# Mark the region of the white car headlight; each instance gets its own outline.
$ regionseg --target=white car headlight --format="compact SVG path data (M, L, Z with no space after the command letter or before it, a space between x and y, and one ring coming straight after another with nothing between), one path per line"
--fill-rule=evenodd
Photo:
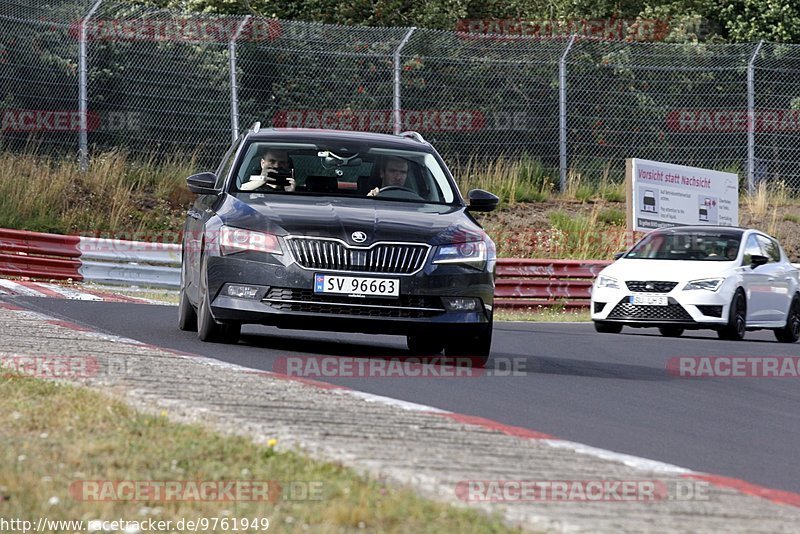
M484 269L487 261L487 247L485 242L481 241L472 241L463 243L443 245L438 247L432 263L439 264L455 263L468 265L480 269Z
M716 291L720 287L724 280L724 278L711 278L709 279L703 279L691 281L687 283L683 290L701 290Z
M620 287L618 280L614 278L606 276L601 275L597 277L596 286L598 288L604 288L619 289Z
M228 255L244 251L250 251L263 252L280 255L282 252L276 235L265 233L257 232L226 226L222 226L219 231L219 246L222 255Z

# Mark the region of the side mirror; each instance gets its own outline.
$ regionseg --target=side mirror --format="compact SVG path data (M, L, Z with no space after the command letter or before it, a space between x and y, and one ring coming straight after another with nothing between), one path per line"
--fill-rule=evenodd
M473 189L468 192L469 205L468 210L476 212L489 212L494 210L497 206L499 202L499 198L493 194L480 189Z
M216 175L211 172L204 172L192 175L187 178L187 186L191 192L201 195L206 195L217 194L219 191L215 187L217 179Z
M622 252L615 253L613 256L614 260L618 260L619 259L626 254L626 251L622 251Z
M759 255L751 255L751 269L754 269L759 266L767 264L769 262L769 258L767 256Z

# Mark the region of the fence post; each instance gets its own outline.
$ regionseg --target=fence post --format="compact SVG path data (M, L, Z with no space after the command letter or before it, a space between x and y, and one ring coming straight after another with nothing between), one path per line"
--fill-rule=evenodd
M757 56L762 48L764 42L762 39L757 45L748 63L747 70L747 97L748 101L747 144L747 161L746 165L747 171L747 186L749 195L753 195L754 191L755 139L755 99L754 76L754 64Z
M87 58L87 24L89 20L100 6L103 0L96 0L87 14L81 21L80 27L79 44L79 75L78 79L79 83L79 163L81 172L86 172L88 168L88 122L87 118L88 106L88 93L87 89L88 81Z
M401 55L401 51L411 37L417 27L411 27L406 34L395 50L393 57L394 82L393 103L393 131L396 135L400 133L402 129L401 106Z
M228 45L229 59L230 90L231 92L231 121L232 141L235 142L239 135L238 91L236 69L236 42L244 28L251 18L251 15L247 15L238 26L233 36Z
M559 61L559 161L560 183L560 190L565 191L567 187L567 167L568 163L567 156L567 95L566 90L567 76L566 59L574 43L576 37L573 33Z

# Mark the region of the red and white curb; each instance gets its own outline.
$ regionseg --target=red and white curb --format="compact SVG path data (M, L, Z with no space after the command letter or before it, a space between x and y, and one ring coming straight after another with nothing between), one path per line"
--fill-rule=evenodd
M168 353L178 358L185 358L219 368L250 375L261 375L276 379L287 380L376 403L445 418L467 425L477 426L522 439L533 440L554 448L570 450L578 454L590 456L602 460L616 462L639 471L672 475L694 480L704 481L714 486L733 490L745 495L766 499L774 503L800 508L800 494L766 487L735 478L701 472L659 461L599 448L584 444L561 439L539 431L505 424L478 416L457 413L429 406L355 390L344 386L267 371L253 369L186 352L169 349L118 336L101 333L73 323L58 320L41 313L27 310L18 306L0 301L0 308L16 313L27 319L32 319L78 331L95 338L153 349Z
M0 295L38 297L75 300L111 302L123 302L141 304L166 304L166 303L154 300L117 294L81 286L71 286L51 283L4 279L0 277ZM110 287L107 291L114 291Z

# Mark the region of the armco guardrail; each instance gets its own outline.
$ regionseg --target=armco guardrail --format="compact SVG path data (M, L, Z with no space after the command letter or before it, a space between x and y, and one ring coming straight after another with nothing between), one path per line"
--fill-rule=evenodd
M76 236L68 236L4 229L0 229L0 275L22 276L32 278L81 281L177 288L180 283L180 245L129 241Z
M502 309L525 309L560 305L570 310L589 307L590 292L593 278L611 261L531 259L497 259L497 277L495 293L495 305Z
M14 230L0 229L0 275L22 276L34 278L83 281L176 288L180 285L180 245L57 235ZM526 259L499 259L497 264L496 307L508 309L522 309L562 305L566 308L583 308L588 306L592 280L608 262L571 260Z

